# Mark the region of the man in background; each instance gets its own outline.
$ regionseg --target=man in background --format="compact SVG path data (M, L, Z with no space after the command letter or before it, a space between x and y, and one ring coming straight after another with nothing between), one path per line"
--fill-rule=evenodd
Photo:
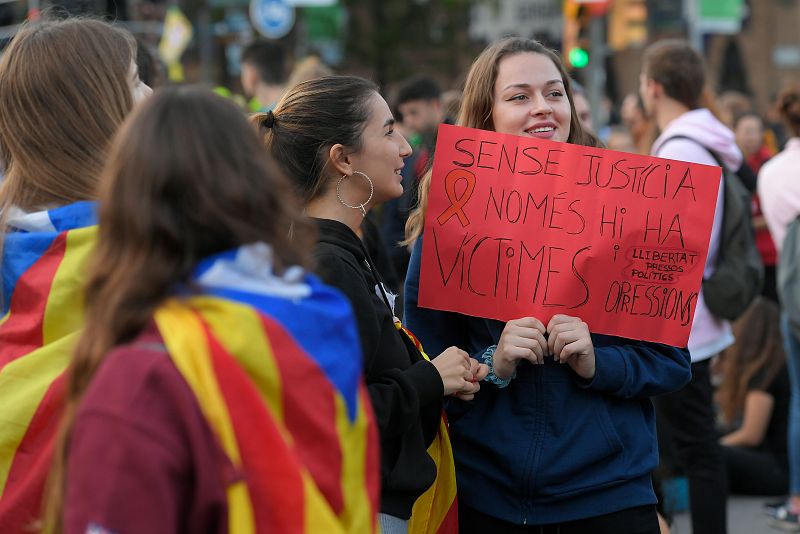
M444 122L453 123L445 115L441 97L442 93L440 86L432 78L422 75L417 75L403 82L398 91L395 101L395 107L397 111L398 127L402 129L413 149L413 155L405 161L405 166L401 172L404 193L401 197L386 202L382 208L380 231L387 248L387 254L401 281L405 279L405 275L410 257L410 253L406 247L399 244L404 238L405 222L417 203L417 188L419 180L430 167L439 125Z
M442 91L436 81L427 76L419 75L411 78L402 84L397 94L396 107L402 117L403 125L407 131L420 137L421 144L431 153L435 147L435 140L439 124L453 121L446 121L441 100Z
M671 436L677 458L683 465L688 476L691 519L694 534L725 534L727 530L726 506L727 492L727 473L717 436L710 371L710 360L734 342L730 323L722 317L715 316L705 303L705 294L701 288L688 343L692 364L692 380L683 390L654 398L659 428ZM714 155L732 172L740 168L743 156L736 144L734 133L703 106L703 94L706 81L706 68L703 59L687 42L680 40L664 40L652 44L645 50L640 81L640 93L645 110L655 121L661 133L654 143L651 152L654 156L714 166L718 165ZM704 275L709 278L715 271L722 239L724 198L722 182L718 194Z
M252 99L250 109L254 111L268 111L273 109L286 87L287 73L287 63L285 49L277 42L259 39L246 46L241 55L241 84L246 97Z

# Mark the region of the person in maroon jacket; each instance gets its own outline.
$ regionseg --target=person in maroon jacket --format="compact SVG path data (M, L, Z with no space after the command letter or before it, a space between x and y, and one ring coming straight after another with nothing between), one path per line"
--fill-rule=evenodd
M733 127L737 144L741 150L747 166L752 170L753 174L757 176L762 166L774 155L764 141L764 126L762 117L755 112L750 111L734 116ZM753 192L751 209L754 228L756 246L761 256L764 266L764 283L762 294L774 302L778 302L776 273L777 257L777 250L767 227L761 207L761 202L753 184Z
M363 385L354 319L345 299L306 274L312 240L311 226L299 219L290 188L275 170L246 117L234 104L201 88L178 87L161 90L127 121L113 143L101 183L98 244L89 274L86 295L86 327L79 338L68 374L67 403L48 494L47 525L52 532L238 533L237 518L250 516L252 532L306 532L310 525L343 524L332 531L373 533L377 525L378 476L377 439ZM303 310L328 345L339 349L323 363L295 336L292 324ZM359 388L355 397L312 396L326 385L330 366L354 389ZM339 493L355 487L363 507L350 510L349 494L330 500L326 488L338 490L353 464L360 468ZM325 411L339 397L359 415L345 421ZM335 461L343 474L320 480L315 473ZM219 333L219 320L242 330L237 334ZM296 495L287 511L273 505ZM209 390L220 398L209 412ZM296 401L299 392L312 398L308 405ZM233 431L220 430L220 420L229 421ZM333 313L331 302L340 304L340 314ZM290 510L296 501L302 513ZM276 312L263 311L269 302Z

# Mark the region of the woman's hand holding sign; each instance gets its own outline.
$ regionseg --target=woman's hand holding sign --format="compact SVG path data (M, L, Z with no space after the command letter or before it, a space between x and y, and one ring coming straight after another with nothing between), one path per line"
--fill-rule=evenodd
M534 364L543 364L545 356L551 356L560 363L566 363L581 377L588 380L593 379L595 372L595 354L588 325L579 318L556 314L550 321L546 329L541 321L530 316L510 321L505 325L493 357L493 371L497 377L506 380L512 377L517 366L521 360L527 360Z
M579 318L558 314L553 316L548 325L548 346L555 359L561 363L567 363L580 377L589 380L595 376L595 354L588 325Z
M520 360L527 360L534 364L543 364L545 355L548 354L548 346L545 337L546 330L542 322L532 317L525 317L507 322L502 333L493 357L493 370L495 375L504 380L512 377Z

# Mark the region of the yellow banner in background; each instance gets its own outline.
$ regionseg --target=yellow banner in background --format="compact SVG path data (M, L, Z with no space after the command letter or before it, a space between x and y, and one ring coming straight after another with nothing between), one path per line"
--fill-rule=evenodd
M177 6L172 6L167 9L164 21L164 28L159 47L159 52L162 59L167 66L168 70L168 76L171 81L178 82L183 81L184 77L183 69L179 59L188 46L192 39L193 35L193 27L188 19Z

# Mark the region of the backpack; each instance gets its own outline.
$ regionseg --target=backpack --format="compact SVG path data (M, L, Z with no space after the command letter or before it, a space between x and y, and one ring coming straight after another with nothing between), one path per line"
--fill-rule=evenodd
M778 294L782 309L786 315L792 331L795 337L800 338L800 216L788 226L787 231L779 257L777 273L777 282Z
M708 308L714 316L729 320L734 320L741 316L750 304L761 292L764 276L763 262L755 244L755 232L753 227L750 208L751 196L736 173L728 169L717 154L696 140L686 136L673 136L664 141L661 146L672 139L688 139L703 147L723 170L723 210L721 234L716 269L709 278L704 278L702 284L703 297Z

